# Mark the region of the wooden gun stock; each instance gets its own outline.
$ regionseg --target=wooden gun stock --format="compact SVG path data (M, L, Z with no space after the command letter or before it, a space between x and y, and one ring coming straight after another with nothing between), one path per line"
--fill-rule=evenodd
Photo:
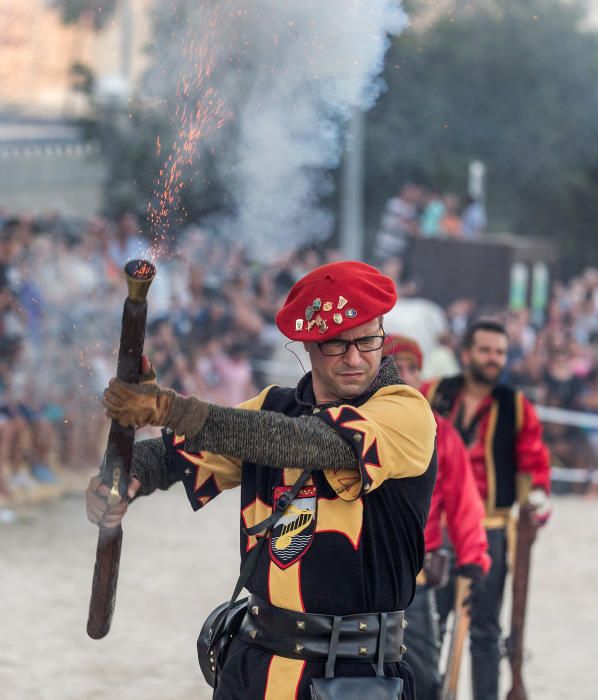
M470 580L464 577L459 576L456 581L454 612L454 618L449 649L446 672L445 672L441 696L441 700L456 700L457 696L459 674L463 649L470 625L470 616L469 609L465 607L463 603L470 591Z
M524 632L531 559L531 549L536 536L537 526L534 513L534 509L528 502L520 504L517 528L517 536L515 556L515 566L513 578L513 596L510 635L506 642L512 677L512 686L507 695L507 700L528 700L524 685L522 672L524 651Z
M140 375L147 311L146 293L155 273L154 266L144 261L131 261L125 268L130 292L124 304L116 377L128 383L138 383ZM122 529L120 525L116 528L100 528L98 539L87 627L87 634L94 639L100 639L109 632L114 608L122 542ZM124 428L113 419L108 438L105 462L101 473L102 482L112 489L107 501L115 503L126 497L135 435L134 428Z
M94 569L92 589L87 626L87 634L94 639L101 639L109 632L114 608L122 542L122 529L120 525L113 529L100 528L96 552L96 559Z

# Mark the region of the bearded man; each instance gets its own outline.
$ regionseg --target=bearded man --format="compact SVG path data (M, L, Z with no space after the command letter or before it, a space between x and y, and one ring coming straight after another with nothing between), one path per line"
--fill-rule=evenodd
M485 505L486 514L485 521L492 565L484 581L483 592L472 600L470 630L473 695L476 700L497 700L501 643L500 614L507 570L507 529L511 507L518 498L518 475L527 475L531 482L530 503L536 506L536 517L540 525L549 517L550 465L548 451L542 439L541 425L532 404L518 391L499 381L507 360L508 340L504 325L490 319L480 319L468 328L464 336L461 357L463 374L424 384L420 389L436 412L450 421L459 432L468 450L479 492ZM436 593L441 622L452 608L454 591L448 586Z

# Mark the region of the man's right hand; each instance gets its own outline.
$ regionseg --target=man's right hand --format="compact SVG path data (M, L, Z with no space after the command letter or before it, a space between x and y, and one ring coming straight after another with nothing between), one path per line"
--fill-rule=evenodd
M100 476L96 476L91 479L85 494L87 515L89 520L100 527L111 529L119 526L127 510L129 502L135 498L141 485L137 478L132 477L129 484L127 494L127 499L113 506L109 506L107 502L107 497L110 492L110 488L103 483Z

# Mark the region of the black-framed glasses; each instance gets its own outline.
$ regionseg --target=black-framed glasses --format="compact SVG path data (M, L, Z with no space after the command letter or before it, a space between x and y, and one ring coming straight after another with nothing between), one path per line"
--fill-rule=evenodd
M334 339L317 344L322 354L326 356L336 356L345 354L353 344L359 352L371 352L382 348L386 334L381 335L366 336L352 340Z

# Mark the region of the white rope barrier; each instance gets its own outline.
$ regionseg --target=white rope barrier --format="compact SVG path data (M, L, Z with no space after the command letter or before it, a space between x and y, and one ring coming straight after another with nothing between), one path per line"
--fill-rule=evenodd
M591 484L598 484L598 468L593 467L588 469L576 468L569 468L557 466L552 466L551 471L551 480L566 483Z
M598 414L575 411L552 407L542 406L536 405L535 407L539 417L542 422L554 423L588 429L594 430L598 430Z
M588 430L598 430L598 415L596 414L537 405L535 407L541 422L566 425ZM588 468L571 468L559 466L551 466L551 480L555 482L573 484L598 484L598 467L593 466Z

